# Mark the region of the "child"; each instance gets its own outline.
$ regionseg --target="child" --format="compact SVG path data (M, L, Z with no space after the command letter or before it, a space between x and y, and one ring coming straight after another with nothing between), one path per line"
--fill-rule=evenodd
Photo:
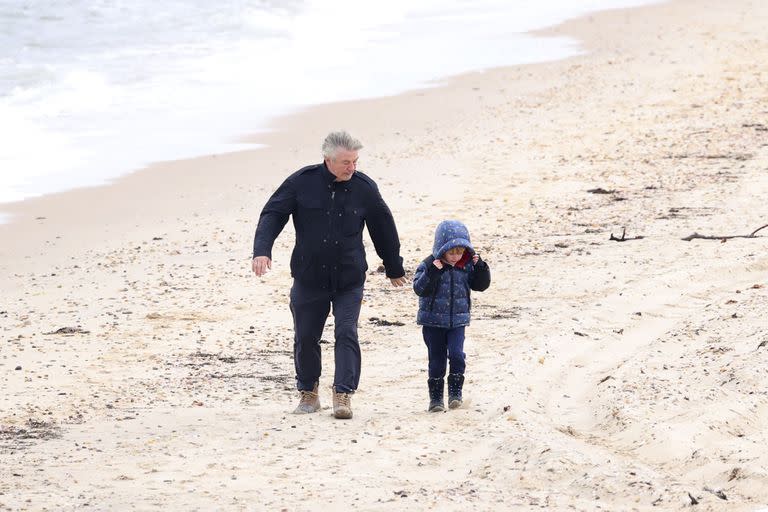
M419 299L417 324L423 326L423 337L428 349L429 364L428 368L429 412L440 412L445 410L443 397L446 366L450 361L450 369L448 377L448 394L449 408L453 409L461 406L465 366L465 354L463 350L465 326L470 324L471 290L484 291L490 286L490 271L488 265L475 252L471 244L468 229L460 221L448 220L440 223L436 230L432 254L419 264L414 277L413 288Z

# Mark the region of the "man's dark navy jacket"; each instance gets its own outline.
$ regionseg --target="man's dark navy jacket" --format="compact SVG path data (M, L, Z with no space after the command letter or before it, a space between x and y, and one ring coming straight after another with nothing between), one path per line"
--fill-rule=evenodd
M363 228L366 224L377 253L384 263L387 277L396 278L404 276L398 235L392 214L382 198L374 181L360 172L355 172L349 181L336 182L335 177L323 163L303 168L288 177L269 199L262 211L255 234L253 255L271 257L272 245L292 214L296 235L296 241L290 263L291 275L299 282L308 286L331 290L346 290L364 284L367 266L362 237Z

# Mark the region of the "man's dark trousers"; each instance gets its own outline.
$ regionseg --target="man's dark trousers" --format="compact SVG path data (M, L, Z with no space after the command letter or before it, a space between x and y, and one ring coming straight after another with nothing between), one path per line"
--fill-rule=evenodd
M347 290L334 292L305 286L295 280L290 292L290 307L294 322L294 359L298 390L312 390L321 375L321 350L320 341L325 324L332 305L335 322L335 344L334 348L335 366L334 389L340 393L353 393L357 388L360 376L361 360L357 329L358 320L363 296L363 285Z

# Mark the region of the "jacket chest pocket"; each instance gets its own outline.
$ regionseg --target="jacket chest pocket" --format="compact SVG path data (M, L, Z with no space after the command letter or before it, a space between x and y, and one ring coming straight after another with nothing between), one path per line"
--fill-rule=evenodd
M306 210L310 210L327 209L328 207L327 201L324 198L314 194L300 194L297 199L297 206L299 211Z
M299 198L296 216L301 226L312 230L327 226L329 213L327 204L321 197L309 197Z
M342 226L342 231L345 236L354 236L358 234L362 231L364 222L364 209L356 205L356 207L349 206L344 208L344 212Z

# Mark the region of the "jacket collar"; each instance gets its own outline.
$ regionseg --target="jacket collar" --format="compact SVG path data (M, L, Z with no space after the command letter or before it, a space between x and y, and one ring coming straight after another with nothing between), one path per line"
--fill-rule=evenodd
M331 184L336 181L336 176L331 173L326 164L324 160L321 165L322 173L321 173L325 182L330 185Z

